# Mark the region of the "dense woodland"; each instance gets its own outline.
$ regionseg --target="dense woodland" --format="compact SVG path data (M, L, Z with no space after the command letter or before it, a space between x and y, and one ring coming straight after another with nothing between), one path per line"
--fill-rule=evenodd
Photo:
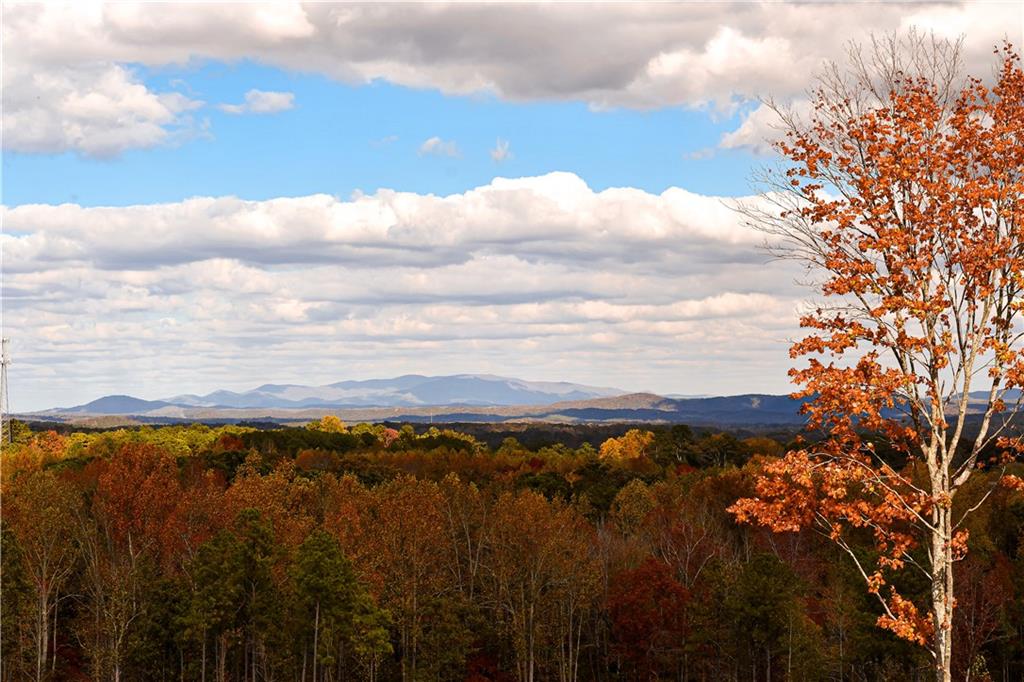
M330 416L303 428L172 426L57 433L14 424L15 443L3 451L2 581L2 680L560 680L914 680L935 675L924 650L875 626L880 609L838 547L811 531L781 534L737 523L726 508L752 491L760 467L792 445L784 438L690 430L686 427L524 429L520 438L424 427L344 424ZM970 522L969 552L956 573L955 679L1024 679L1024 493L1000 487ZM955 504L972 505L996 473L981 472ZM907 572L898 588L910 595L929 589ZM859 551L873 551L868 536Z

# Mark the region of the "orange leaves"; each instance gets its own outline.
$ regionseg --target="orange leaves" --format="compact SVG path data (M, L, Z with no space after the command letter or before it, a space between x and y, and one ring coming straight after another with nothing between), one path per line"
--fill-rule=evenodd
M875 352L870 352L858 360L854 367L845 367L834 364L825 365L816 359L810 359L806 368L791 371L794 380L805 387L796 396L814 398L806 407L810 427L826 429L834 440L851 441L855 450L860 442L855 429L886 430L900 444L912 438L913 434L900 431L889 415L896 406L896 397L900 391L907 388L908 376L896 369L882 367Z
M838 118L841 109L820 91L813 120L803 129L793 129L779 149L793 164L786 175L806 206L801 213L815 225L815 247L821 250L818 261L827 276L820 289L825 296L863 296L857 306L879 324L874 336L838 317L807 316L801 324L825 332L795 344L792 355L851 350L855 340L868 340L890 349L927 351L939 369L953 365L953 318L946 312L993 293L1024 266L1021 230L1020 133L1024 126L1019 59L1011 51L1005 52L999 82L990 94L978 81L971 81L954 105L946 105L936 85L917 77L894 82L885 105ZM907 322L920 326L922 334L907 334ZM992 120L994 125L982 126L981 120Z
M154 446L129 444L125 446L103 467L99 476L94 501L96 516L106 524L114 541L131 552L138 552L146 548L168 544L167 526L179 498L180 488L176 462Z
M1018 492L1024 493L1024 479L1021 478L1015 475L1007 475L1001 478L1001 484L1005 487Z
M888 612L878 623L906 640L926 644L936 628L912 603L894 591L882 598L882 591L892 574L914 562L914 549L923 544L934 559L927 568L934 582L929 611L950 613L954 601L943 582L967 551L968 535L953 517L956 495L1000 430L1009 410L1005 390L1024 387L1024 337L1020 333L1024 286L1024 71L1011 45L1003 46L995 85L989 88L973 77L956 93L941 76L929 81L922 59L953 67L951 53L911 46L904 70L879 66L894 55L878 53L853 67L853 83L871 83L870 94L858 92L838 73L825 75L808 122L786 119L789 132L777 149L791 165L771 189L789 199L778 203L780 214L754 217L818 275L818 292L827 301L799 321L809 334L791 345L790 354L806 364L789 372L806 403L809 427L824 434L821 443L763 466L754 497L737 501L730 510L740 520L786 532L813 525L847 551ZM1024 455L1020 438L997 441L998 455L982 467ZM984 389L983 423L969 422L967 395ZM850 548L853 540L874 546L871 565ZM1020 477L1004 477L1003 485L1024 491ZM884 453L875 452L865 434L887 445ZM974 383L986 375L994 388Z
M741 499L727 509L741 522L756 523L767 527L776 532L795 532L811 524L819 507L819 499L815 485L814 466L806 451L789 452L783 459L766 462L754 489L758 497Z
M419 627L419 620L422 616L416 604L409 602L419 595L435 595L440 588L446 565L445 520L442 513L444 499L438 484L409 477L400 477L371 491L362 540L366 563L371 566L381 582L390 588L383 593L384 603L394 609L404 627Z
M814 526L845 548L850 540L849 533L868 531L877 553L875 570L866 576L869 592L876 594L887 584L886 572L899 571L905 566L906 558L918 545L916 528L917 515L928 509L929 501L914 490L910 481L887 466L877 466L864 452L829 450L791 452L781 459L765 462L755 486L756 497L740 499L728 509L740 521L764 526L775 532L793 532ZM885 617L878 623L902 637L923 643L926 632L914 606L894 592L885 600L894 615ZM966 535L957 539L966 542Z
M877 623L882 628L893 632L896 636L923 646L927 644L934 631L934 626L930 618L923 617L913 603L905 599L892 590L887 602L888 607L892 615L884 615L879 617Z
M961 529L956 532L953 537L951 542L952 556L952 561L960 561L967 555L969 535L969 530L965 529Z
M297 548L315 525L316 520L308 511L315 507L308 502L317 493L308 480L297 477L294 462L290 460L283 460L268 474L260 475L259 469L262 461L259 455L251 454L240 468L233 485L225 492L223 504L228 512L228 518L233 518L246 509L256 509L271 525L278 541L289 549Z

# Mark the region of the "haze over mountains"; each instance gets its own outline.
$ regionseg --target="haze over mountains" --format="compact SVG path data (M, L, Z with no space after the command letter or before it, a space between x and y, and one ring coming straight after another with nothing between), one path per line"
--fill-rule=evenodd
M800 411L803 402L786 395L751 394L724 396L666 396L649 393L631 393L621 389L553 381L528 381L490 375L464 374L438 377L415 375L363 381L341 381L320 386L293 384L266 384L245 392L218 390L205 395L181 394L158 400L146 400L128 395L107 395L71 408L56 408L32 414L35 418L75 421L114 416L136 418L149 422L266 420L284 422L297 422L334 414L347 421L509 422L513 421L588 422L631 421L733 427L780 425L797 426L806 422ZM1006 397L1009 402L1017 399L1020 392L1014 391Z
M320 386L289 384L267 384L246 392L220 390L204 395L185 394L157 400L145 400L126 395L109 395L79 406L46 410L35 415L64 420L116 415L141 417L153 421L273 419L283 421L307 419L330 413L352 421L363 420L510 421L514 420L687 422L697 424L800 424L799 403L784 396L756 395L725 397L671 397L563 382L531 381L488 375L463 374L447 376L406 375L390 379L338 382Z
M152 401L145 401L127 396L107 396L80 406L59 409L63 412L99 413L104 414L122 413L126 409L148 411L170 406L209 408L255 409L260 408L291 409L318 407L408 407L445 405L478 406L544 405L562 401L585 400L623 395L627 392L612 388L587 386L563 382L533 382L496 376L463 374L447 376L406 375L394 378L357 381L343 381L320 386L292 384L266 384L245 392L218 390L205 395L185 394Z
M490 375L466 375L444 376L406 375L390 379L339 382L322 386L286 385L267 384L245 393L217 391L204 396L182 395L166 399L167 403L201 407L236 407L240 408L340 406L349 407L407 407L429 405L461 405L486 406L509 405L540 405L569 400L583 400L621 395L626 392L618 389L588 386L563 382L533 382Z
M417 421L464 422L537 421L580 422L633 421L732 427L780 425L797 426L806 422L800 411L802 403L787 396L759 394L731 396L662 396L649 393L630 393L619 389L562 382L530 381L490 375L463 374L447 376L406 375L390 379L343 381L320 386L292 384L266 384L246 392L220 390L204 395L184 394L160 400L145 400L125 395L108 395L82 405L33 413L37 417L71 421L110 416L135 417L154 422L191 420L224 421L263 420L294 422L335 414L348 421ZM1020 395L1014 391L1006 400L1015 401Z

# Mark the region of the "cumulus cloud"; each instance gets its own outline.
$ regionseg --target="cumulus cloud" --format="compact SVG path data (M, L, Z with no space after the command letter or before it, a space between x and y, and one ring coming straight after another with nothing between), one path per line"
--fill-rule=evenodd
M287 92L263 91L251 88L244 96L244 102L237 104L223 104L218 107L223 111L232 114L263 114L276 113L294 108L294 94Z
M447 141L437 136L432 136L426 140L419 146L419 155L430 155L437 156L456 157L460 156L460 151L455 141Z
M327 195L248 201L232 197L192 198L178 203L121 207L82 207L75 204L18 206L4 209L1 217L11 234L2 237L11 270L32 268L41 263L79 263L109 269L167 265L211 258L229 258L260 265L346 262L353 267L408 265L430 267L465 261L478 254L515 255L526 261L553 261L583 264L606 260L646 262L648 266L672 267L667 258L678 243L703 244L702 260L730 259L733 246L755 244L759 238L737 222L735 214L723 200L671 188L659 195L632 188L610 188L597 193L575 174L560 172L537 177L501 178L465 192L444 197L386 190L345 201Z
M498 163L500 163L511 158L513 155L510 149L510 142L501 138L498 138L494 149L490 150L489 154L492 160Z
M129 69L116 64L99 64L34 71L4 63L4 97L3 138L5 147L18 152L55 153L72 150L91 157L113 157L127 149L151 147L167 143L190 132L194 123L187 113L200 107L203 103L175 92L153 92L143 85Z
M55 394L80 403L104 392L140 392L149 397L268 381L310 381L312 363L319 378L364 378L412 372L472 371L617 384L626 388L684 392L785 390L786 341L792 334L801 295L784 264L767 268L758 241L722 200L673 188L657 195L628 187L595 191L573 174L555 173L539 177L501 178L462 193L438 196L384 190L346 200L326 195L248 201L231 197L203 197L167 204L115 207L28 205L4 208L5 326L16 331L15 408L52 406Z
M1020 3L977 2L955 5L943 3L837 4L792 3L678 4L417 4L413 5L309 3L206 3L177 6L165 3L27 3L4 6L5 85L13 72L53 79L73 70L72 80L92 78L117 64L168 65L206 59L231 60L247 59L282 68L321 73L346 82L365 83L380 79L404 86L436 89L449 94L491 93L511 101L576 100L600 108L620 106L645 109L677 105L729 111L754 97L771 95L782 101L800 95L823 60L841 57L845 40L866 38L868 34L917 27L954 37L966 31L969 70L987 76L992 46L1007 36L1019 43L1024 10ZM15 133L11 140L23 149L80 148L73 135L35 132L26 141ZM27 98L17 96L6 107L5 116L20 116L22 123L34 120ZM170 112L155 111L143 117L143 124L167 128L180 111L165 103ZM60 89L40 100L39 107L55 112L61 103ZM149 145L161 134L149 127L128 137ZM115 116L95 117L95 126L120 127ZM140 98L160 98L162 94L146 90Z

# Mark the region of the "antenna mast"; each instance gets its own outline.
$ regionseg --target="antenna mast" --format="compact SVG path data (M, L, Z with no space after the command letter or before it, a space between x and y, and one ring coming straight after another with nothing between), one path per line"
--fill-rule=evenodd
M0 341L0 442L5 443L9 443L13 442L13 435L11 431L9 402L8 393L8 387L7 368L10 363L9 344L9 338L2 338Z

